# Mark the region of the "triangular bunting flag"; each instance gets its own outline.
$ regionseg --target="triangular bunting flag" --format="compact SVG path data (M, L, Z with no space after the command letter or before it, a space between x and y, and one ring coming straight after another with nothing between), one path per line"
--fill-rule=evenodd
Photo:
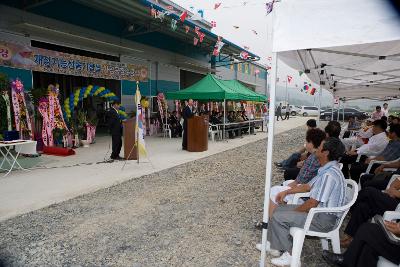
M184 22L188 14L187 11L185 11L180 15L180 19L183 23Z

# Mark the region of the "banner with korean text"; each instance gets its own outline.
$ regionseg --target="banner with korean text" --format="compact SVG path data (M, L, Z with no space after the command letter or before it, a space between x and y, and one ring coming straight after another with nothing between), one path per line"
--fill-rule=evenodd
M144 81L148 79L148 67L140 65L129 64L76 55L28 46L0 41L0 65L36 71L69 75L109 79L119 80L140 81Z

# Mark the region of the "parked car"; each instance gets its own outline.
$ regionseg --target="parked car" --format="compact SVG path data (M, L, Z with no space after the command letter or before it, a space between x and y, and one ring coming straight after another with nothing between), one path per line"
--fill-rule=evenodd
M369 113L363 112L353 108L345 108L344 111L344 119L347 120L352 116L355 117L360 120L363 120L369 117ZM331 120L332 116L332 109L326 109L328 110L321 111L320 118L322 120ZM338 114L338 110L334 108L333 115L333 120L337 120ZM343 120L343 109L339 109L339 120Z
M319 115L319 111L318 107L314 106L301 106L301 110L298 112L303 116L317 116Z
M290 109L290 114L291 116L295 116L299 114L300 114L301 108L301 107L293 105L289 105ZM286 106L283 106L282 109L282 114L285 114L286 112Z

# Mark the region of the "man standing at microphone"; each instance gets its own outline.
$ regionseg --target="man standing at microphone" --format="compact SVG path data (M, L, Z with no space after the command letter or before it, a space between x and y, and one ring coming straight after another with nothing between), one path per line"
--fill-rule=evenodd
M186 105L183 111L183 117L184 121L183 123L183 127L184 133L183 131L182 148L183 150L187 150L187 141L188 123L188 119L192 117L193 117L194 113L193 112L193 100L189 98L188 105Z

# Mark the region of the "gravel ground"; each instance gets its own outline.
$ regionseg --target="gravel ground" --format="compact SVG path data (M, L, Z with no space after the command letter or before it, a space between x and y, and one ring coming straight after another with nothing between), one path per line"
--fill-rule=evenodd
M6 266L198 266L257 266L260 254L255 248L255 243L260 242L261 232L254 227L256 222L261 220L264 188L266 140L262 140L254 143L156 173L131 180L122 184L7 220L0 223L0 260ZM301 127L276 136L275 145L274 160L283 159L303 143L305 128ZM319 241L307 239L303 251L303 266L325 266L320 257ZM283 178L280 172L274 168L273 183L279 183Z

